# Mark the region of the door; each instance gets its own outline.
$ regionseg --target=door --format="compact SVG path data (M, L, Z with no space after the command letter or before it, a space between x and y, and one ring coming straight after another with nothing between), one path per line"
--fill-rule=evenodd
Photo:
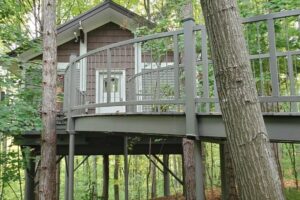
M110 97L111 101L109 102L120 102L125 101L125 71L123 70L114 70L111 72L111 76L110 80L111 84L110 91ZM105 103L107 102L108 94L108 79L107 72L101 71L97 71L96 78L96 102L99 103ZM110 113L125 112L125 106L112 106L108 107L104 107L98 108L96 110L97 113Z

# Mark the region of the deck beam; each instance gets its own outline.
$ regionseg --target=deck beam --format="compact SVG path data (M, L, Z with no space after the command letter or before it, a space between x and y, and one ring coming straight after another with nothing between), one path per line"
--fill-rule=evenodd
M185 115L181 114L118 114L116 115L99 115L87 116L75 118L75 131L78 132L84 131L98 133L121 133L125 134L146 136L148 135L161 137L161 136L184 137L186 136L185 131ZM300 115L285 115L273 114L271 115L264 115L264 118L268 133L271 141L276 142L300 142ZM198 134L200 138L208 140L225 140L226 138L224 123L220 114L211 114L209 115L197 115Z

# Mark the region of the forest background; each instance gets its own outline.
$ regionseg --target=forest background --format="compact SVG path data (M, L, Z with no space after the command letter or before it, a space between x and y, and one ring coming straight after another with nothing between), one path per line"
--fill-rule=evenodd
M42 0L0 0L0 89L1 93L0 110L0 200L8 199L24 199L24 169L27 164L28 152L21 152L20 148L14 145L12 138L26 131L41 130L40 108L41 96L41 76L32 76L31 80L24 80L20 68L25 68L27 72L35 74L36 70L40 68L40 63L23 63L8 54L19 46L18 51L30 48L41 49L41 42L39 38L42 29L41 8ZM144 26L137 31L138 35L174 30L182 27L181 20L181 9L185 0L116 0L113 1L154 22L157 26L150 30ZM145 156L129 156L129 183L130 199L146 199L163 196L163 174L153 166ZM76 170L75 179L75 199L91 199L95 196L102 197L103 161L102 156L93 156L89 157L77 156L75 160L75 166L81 166ZM300 165L300 144L283 144L274 144L285 188L287 199L294 200L300 199L299 183ZM246 17L300 8L300 0L238 0L241 16ZM212 196L218 196L221 183L219 145L215 143L204 143L205 153L205 161L206 192ZM57 0L57 25L61 24L99 4L103 0ZM119 187L119 198L123 199L124 178L123 173L123 159L119 156L109 156L110 169L109 192L110 199L116 196L115 187ZM182 158L178 155L170 155L170 167L182 180ZM289 35L297 36L289 41L290 48L300 49L300 31L289 29ZM204 24L199 0L193 0L195 20L197 24ZM182 193L182 186L171 176L171 194ZM65 162L60 162L58 177L63 181L65 176ZM278 39L280 47L285 48L286 44L285 35ZM250 29L250 33L246 35L255 42L255 28ZM64 181L59 184L61 200L63 199ZM256 52L258 48L250 43L248 47L250 52ZM282 93L288 92L288 88L280 87ZM300 77L297 83L298 93L300 90ZM58 101L62 101L63 96L57 96ZM256 80L258 84L261 80ZM297 62L300 63L300 57ZM263 78L267 80L268 76Z

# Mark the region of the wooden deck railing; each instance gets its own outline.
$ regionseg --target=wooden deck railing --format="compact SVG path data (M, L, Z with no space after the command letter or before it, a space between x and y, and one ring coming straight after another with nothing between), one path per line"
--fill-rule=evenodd
M122 112L172 112L201 113L220 112L219 107L211 57L205 26L195 25L191 20L184 23L184 28L180 30L145 36L113 44L96 49L78 57L72 57L65 74L65 81L64 110L74 114ZM249 51L252 69L263 111L268 112L299 112L300 106L300 10L294 10L243 19L245 35Z

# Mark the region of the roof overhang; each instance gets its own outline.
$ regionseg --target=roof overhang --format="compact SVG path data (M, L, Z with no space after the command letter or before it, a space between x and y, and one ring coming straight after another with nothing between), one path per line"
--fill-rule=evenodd
M110 22L120 25L120 26L133 32L140 26L152 26L153 24L144 18L140 16L117 4L110 1L107 1L88 11L61 25L57 29L57 46L61 45L75 38L74 32L79 33L80 22L83 29L85 33L89 32L101 26ZM19 59L24 62L26 62L42 54L42 52L31 49L26 51L19 55Z

